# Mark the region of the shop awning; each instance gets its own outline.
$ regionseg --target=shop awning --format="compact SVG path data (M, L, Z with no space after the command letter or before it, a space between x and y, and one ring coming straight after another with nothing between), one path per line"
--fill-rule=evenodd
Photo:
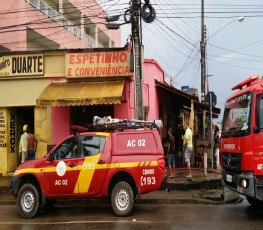
M0 83L0 107L21 107L34 106L36 105L36 101L41 91L42 92L50 83L50 79L48 78L44 78L46 79L42 79L10 80L1 80Z
M172 86L166 84L155 80L156 86L179 97L180 97L181 101L188 101L193 100L196 109L204 110L208 112L209 112L209 105L199 102L199 100L197 96L186 93L181 90L177 89ZM214 107L212 109L213 117L216 118L219 116L220 112L220 108Z
M192 100L198 101L198 97L194 95L189 94L184 92L183 91L173 87L173 86L168 85L159 81L155 80L156 86L163 89L164 90L171 93L175 95L189 100L194 99Z
M124 85L125 81L110 81L106 82L91 82L71 83L67 82L59 83L52 83L46 87L46 88L40 95L37 99L36 104L38 106L71 106L91 105L102 104L116 104L121 103L121 99Z

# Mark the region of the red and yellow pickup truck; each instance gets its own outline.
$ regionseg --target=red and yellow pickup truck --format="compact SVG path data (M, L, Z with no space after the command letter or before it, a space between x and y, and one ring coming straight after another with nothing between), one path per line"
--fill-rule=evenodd
M42 209L53 204L56 200L66 198L109 198L114 213L118 216L127 216L132 212L134 205L134 199L140 198L140 194L147 193L151 191L160 189L165 181L165 162L163 149L158 129L151 125L150 129L145 123L140 130L137 126L125 125L123 121L120 125L107 125L107 131L91 132L75 132L75 134L67 137L54 147L43 159L39 159L28 161L18 166L12 179L11 184L12 193L17 199L18 210L22 217L27 218L32 218ZM111 129L108 127L115 127Z

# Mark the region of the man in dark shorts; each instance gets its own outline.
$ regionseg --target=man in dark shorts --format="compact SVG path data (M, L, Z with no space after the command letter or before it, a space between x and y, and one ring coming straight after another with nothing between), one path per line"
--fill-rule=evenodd
M173 135L172 136L172 132L170 128L168 131L169 140L168 138L168 147L167 151L168 157L168 164L170 172L170 178L176 177L175 176L175 139Z

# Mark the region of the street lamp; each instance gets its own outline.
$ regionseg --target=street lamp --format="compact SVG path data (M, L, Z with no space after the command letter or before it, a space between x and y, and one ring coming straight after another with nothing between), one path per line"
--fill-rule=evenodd
M206 56L205 58L206 53L206 49L207 41L213 37L224 29L232 23L236 21L243 22L245 18L243 16L234 19L229 22L213 34L207 38L206 35L206 28L203 22L202 23L202 33L200 45L201 55L201 101L204 102L207 91L206 92L207 87L206 82L206 71L205 62ZM204 134L206 133L205 129L205 125L206 115L204 110L203 113L203 128L202 135L204 139L206 135Z
M240 22L243 22L245 18L242 16L238 18L239 23Z
M105 18L106 22L114 22L118 20L119 20L120 16L121 15L113 15L115 16L110 16Z
M241 16L241 17L236 18L229 22L213 34L212 35L208 37L206 41L207 41L217 34L231 24L236 21L241 22L243 22L245 18L246 17Z
M120 26L125 25L123 24L128 24L126 23L108 23L107 25L106 23L106 28L112 30L116 30L120 28Z

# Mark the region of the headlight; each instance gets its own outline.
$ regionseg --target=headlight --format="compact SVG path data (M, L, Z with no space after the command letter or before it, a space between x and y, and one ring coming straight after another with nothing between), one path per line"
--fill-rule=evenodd
M248 186L249 185L248 180L247 180L243 178L240 180L240 186L244 189L246 189Z

